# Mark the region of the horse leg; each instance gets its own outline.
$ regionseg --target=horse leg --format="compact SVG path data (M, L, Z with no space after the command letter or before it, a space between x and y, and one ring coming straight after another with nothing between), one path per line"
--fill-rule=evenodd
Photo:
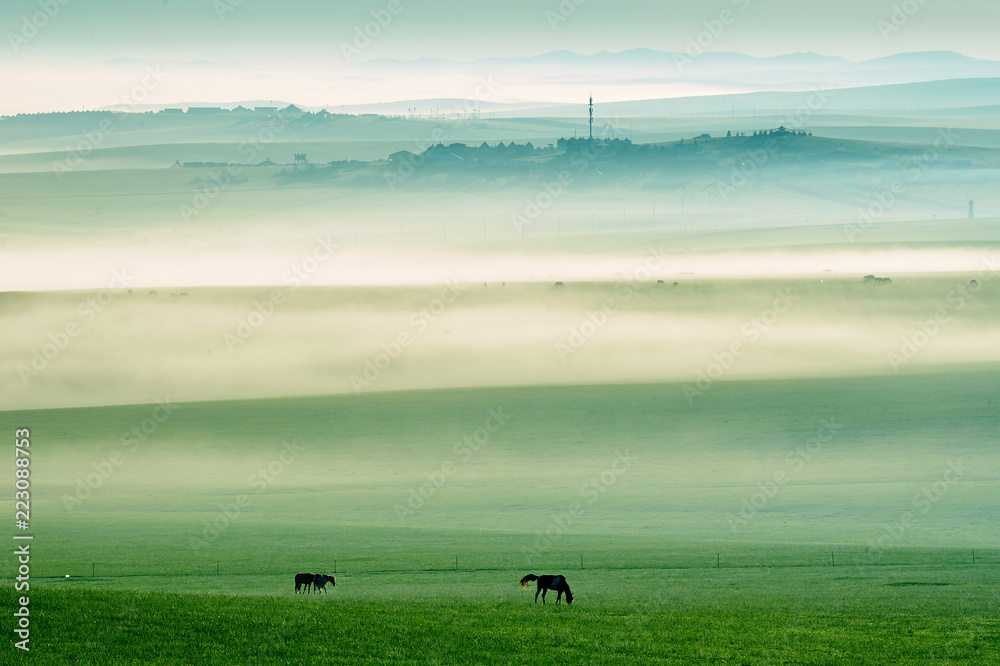
M546 602L545 601L546 594L547 592L547 588L543 588L542 590L542 594L543 606Z
M540 591L541 593L542 589L540 586L536 589L535 600L536 605L537 604L538 596ZM544 603L544 598L543 601Z

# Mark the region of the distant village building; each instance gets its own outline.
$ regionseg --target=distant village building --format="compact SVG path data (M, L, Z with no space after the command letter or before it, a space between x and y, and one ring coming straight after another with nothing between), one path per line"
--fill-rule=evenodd
M811 133L803 131L790 130L781 125L779 128L771 130L762 130L753 132L752 137L794 137L811 136Z
M220 107L189 107L187 111L188 115L202 115L222 113L225 111Z

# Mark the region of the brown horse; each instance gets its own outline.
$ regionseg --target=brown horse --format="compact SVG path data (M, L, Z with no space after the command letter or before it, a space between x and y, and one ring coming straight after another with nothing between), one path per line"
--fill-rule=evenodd
M571 604L574 598L572 593L564 576L560 575L547 575L537 576L533 574L529 574L521 579L520 584L522 588L526 588L528 582L534 581L538 580L535 597L535 603L537 603L539 591L542 595L543 604L545 604L545 595L548 590L552 590L557 591L557 604L559 603L563 593L566 595L566 603Z
M295 575L295 593L301 593L301 589L304 585L306 592L308 592L315 579L315 574L311 573L299 573Z
M336 580L334 576L321 574L315 574L314 576L313 585L316 590L322 592L326 592L325 585L328 581L332 586L336 586Z

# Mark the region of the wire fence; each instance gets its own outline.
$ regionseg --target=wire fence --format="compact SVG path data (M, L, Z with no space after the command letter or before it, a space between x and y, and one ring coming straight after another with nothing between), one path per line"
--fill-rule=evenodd
M40 565L31 572L34 578L102 578L258 575L284 575L301 571L312 571L348 576L413 573L512 572L539 570L652 571L714 569L746 570L788 568L839 568L861 570L876 570L896 567L917 568L995 567L1000 564L1000 549L887 548L882 550L858 547L820 550L808 554L799 552L783 557L774 552L723 551L685 554L659 559L651 557L629 558L607 553L588 552L572 555L566 554L538 555L527 558L511 552L508 557L492 559L466 555L443 556L439 558L424 558L410 562L398 560L381 562L367 558L332 558L326 563L307 559L291 567L284 563L238 559L151 566L140 563L109 560L58 565Z

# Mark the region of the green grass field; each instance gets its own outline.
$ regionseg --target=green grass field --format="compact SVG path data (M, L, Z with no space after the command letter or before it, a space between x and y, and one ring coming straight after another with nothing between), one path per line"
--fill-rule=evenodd
M141 441L129 432L154 414L152 405L0 413L3 428L32 428L32 662L43 663L912 663L994 663L1000 654L997 604L999 553L994 526L998 476L996 371L984 369L885 377L719 383L691 407L678 384L477 389L227 402L181 403ZM566 574L577 600L572 606L537 605L516 583L527 572ZM295 596L291 579L297 571L335 572L339 584L326 595ZM739 523L742 500L753 498L781 470L787 475L755 513ZM837 429L824 443L812 438L830 418ZM950 461L964 471L938 490ZM424 503L408 513L409 504L411 489L424 491ZM926 488L936 498L925 512L917 501ZM490 409L505 422L488 434ZM14 576L12 560L4 559L4 578Z
M579 663L868 664L875 663L934 664L995 663L1000 654L1000 624L997 620L996 567L889 567L871 571L809 568L589 571L567 573L580 595L572 606L531 604L532 592L519 589L513 576L493 572L416 574L343 578L329 595L255 594L195 594L82 589L82 585L47 584L33 596L36 645L30 663L159 664L200 664ZM247 577L225 576L225 584L241 585Z

